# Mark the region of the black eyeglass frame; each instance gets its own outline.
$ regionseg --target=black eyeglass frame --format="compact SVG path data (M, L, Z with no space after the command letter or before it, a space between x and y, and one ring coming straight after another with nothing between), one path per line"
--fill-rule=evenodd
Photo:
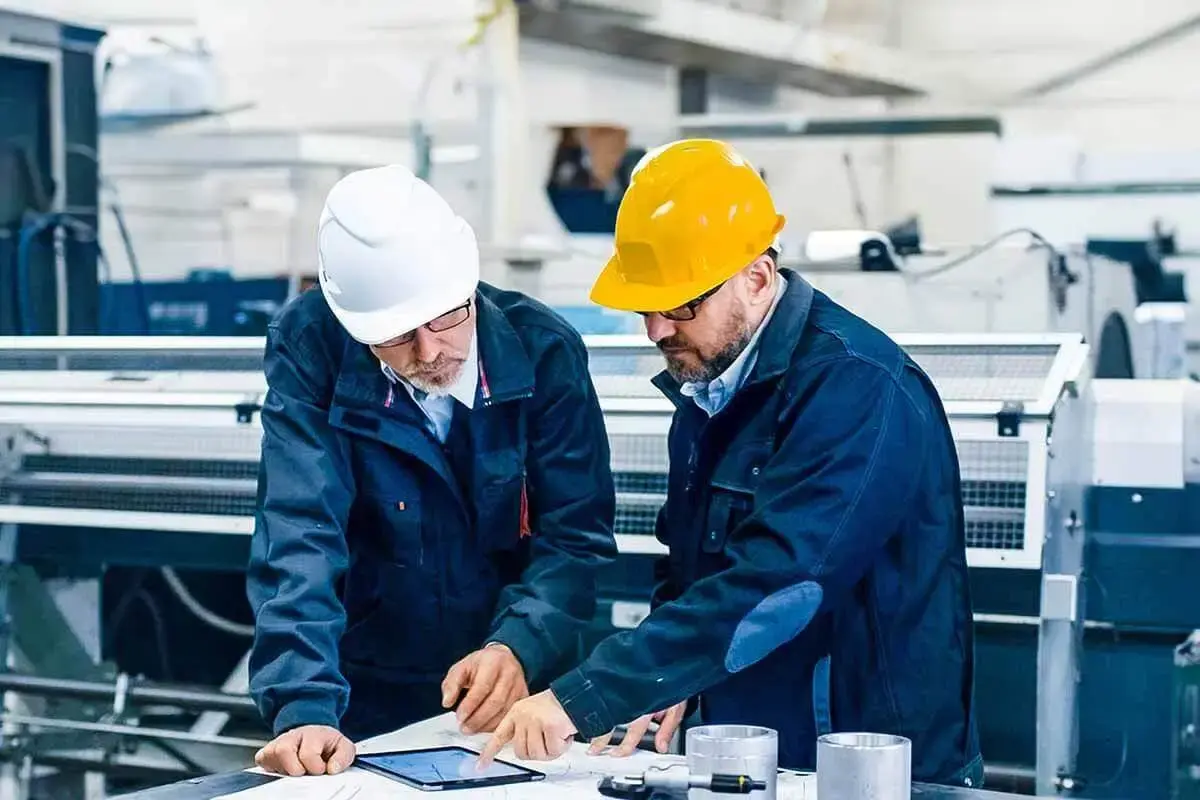
M410 343L415 339L416 333L419 328L424 328L435 333L447 331L466 323L471 317L471 308L474 300L469 298L466 302L447 311L427 323L377 346L378 347L389 347L402 345ZM440 325L439 321L463 311L467 312L461 318L447 324Z
M698 308L707 300L719 292L726 282L725 281L684 304L673 309L655 312L642 312L642 316L646 317L652 314L657 314L670 321L682 322L694 320L697 315Z

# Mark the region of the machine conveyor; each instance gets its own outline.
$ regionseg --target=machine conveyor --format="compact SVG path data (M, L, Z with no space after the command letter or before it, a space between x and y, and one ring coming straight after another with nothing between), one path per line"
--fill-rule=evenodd
M15 430L8 474L0 473L0 520L16 523L222 534L251 532L261 427L256 413L265 391L259 339L27 339L0 342L0 365L20 370L0 372L0 428ZM955 433L963 472L971 565L1040 569L1048 474L1044 441L1055 410L1083 366L1088 348L1071 335L993 335L981 336L903 336L898 339L936 382ZM619 495L617 531L623 552L654 553L662 549L649 535L665 490L666 438L672 407L648 382L661 363L658 352L642 337L588 337L593 374L608 427Z

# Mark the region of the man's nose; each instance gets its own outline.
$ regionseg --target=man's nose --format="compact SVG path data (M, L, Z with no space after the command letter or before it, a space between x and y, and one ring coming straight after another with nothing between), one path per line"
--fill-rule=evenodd
M414 341L414 352L418 361L425 363L432 363L441 353L441 344L435 334L422 328L417 330Z
M644 322L649 339L656 344L674 334L676 330L674 323L661 315L656 313L652 313L644 316Z

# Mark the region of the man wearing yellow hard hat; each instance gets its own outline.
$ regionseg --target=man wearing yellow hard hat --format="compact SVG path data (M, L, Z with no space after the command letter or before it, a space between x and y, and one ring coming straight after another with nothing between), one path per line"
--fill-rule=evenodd
M778 730L780 766L813 769L816 737L826 732L863 731L904 735L912 740L912 776L920 781L978 787L983 773L973 709L973 642L960 479L954 442L938 395L928 377L892 340L777 263L777 237L786 223L758 172L728 144L710 140L685 140L651 151L637 168L618 212L614 254L595 284L591 297L602 306L640 313L667 366L654 382L677 406L668 442L671 460L667 500L658 517L656 535L669 549L649 615L638 628L607 637L582 664L510 710L483 753L485 763L510 740L519 758L554 758L578 732L603 748L617 724L632 723L618 754L630 752L654 718L660 723L656 744L663 750L694 700L704 723L754 724Z

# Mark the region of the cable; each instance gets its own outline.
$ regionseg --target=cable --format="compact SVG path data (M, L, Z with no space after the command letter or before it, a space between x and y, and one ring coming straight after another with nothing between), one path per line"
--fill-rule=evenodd
M194 597L172 567L162 567L160 571L168 586L184 606L195 616L209 626L235 636L246 637L253 637L255 630L254 626L238 623L218 615L207 608Z
M142 586L148 573L147 569L140 569L135 572L130 585L126 587L124 592L114 608L105 624L106 631L104 639L103 653L110 653L113 646L114 632L120 627L128 611L136 597L136 593Z
M66 148L69 154L82 156L91 160L97 166L97 179L98 189L104 189L111 193L112 199L109 205L114 217L125 251L131 274L133 286L142 319L144 335L151 335L151 323L149 305L138 261L129 230L126 223L118 190L112 181L99 174L99 155L95 149L74 143ZM103 252L99 242L100 238L98 230L93 230L98 256L107 275L106 283L112 284L111 266ZM101 79L101 94L107 78L112 58L111 54L104 62L104 72ZM102 209L96 208L97 221Z
M158 646L158 653L164 681L173 681L173 671L169 660L167 636L165 623L160 608L152 595L144 589L138 589L134 596L144 604L150 614Z
M1127 729L1122 731L1122 747L1119 762L1113 774L1102 782L1087 782L1084 788L1088 790L1099 788L1107 788L1112 786L1120 779L1123 774L1127 764L1129 740L1129 734Z
M930 277L950 271L967 263L982 254L992 249L1007 239L1019 234L1028 234L1038 246L1044 247L1053 254L1058 254L1057 248L1038 232L1028 228L1016 228L1000 234L992 239L962 255L938 265L924 269L913 269L903 268L899 271L915 278L923 278Z
M90 244L94 247L99 267L107 282L111 282L111 265L99 242L99 233L96 228L66 213L57 212L34 217L20 229L15 276L17 300L17 328L24 334L34 333L35 316L31 294L32 274L30 261L34 240L47 229L61 228L73 234L77 243ZM135 263L132 267L147 335L149 334L149 311Z
M20 333L28 335L34 333L35 317L31 295L32 275L29 259L34 238L54 223L57 215L48 214L35 218L21 228L18 241L15 276L17 300L17 328Z

